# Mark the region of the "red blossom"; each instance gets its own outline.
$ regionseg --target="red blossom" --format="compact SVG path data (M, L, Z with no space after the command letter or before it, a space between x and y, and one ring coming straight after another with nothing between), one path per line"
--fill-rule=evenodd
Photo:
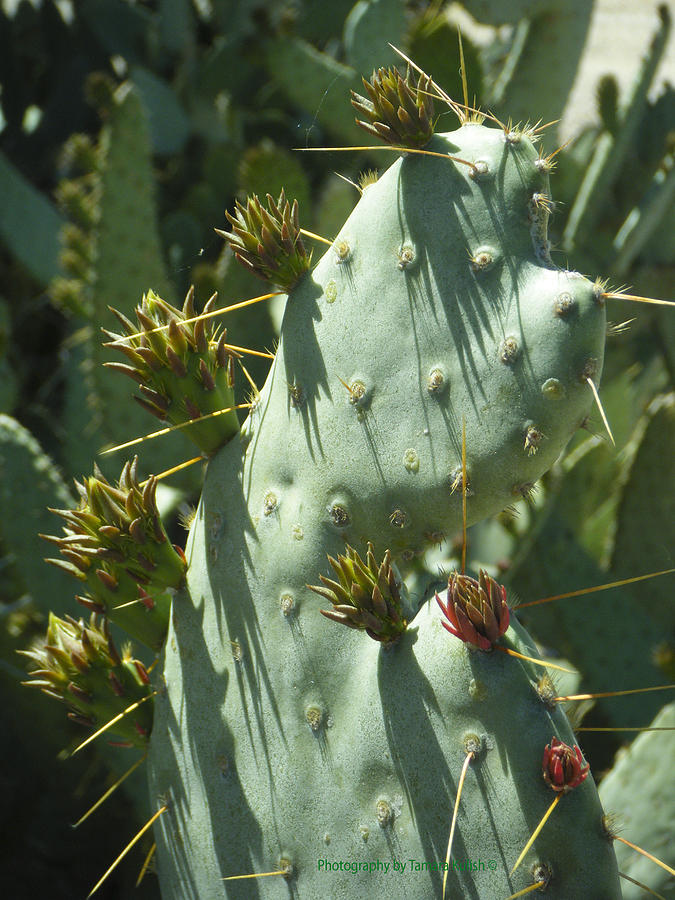
M455 572L449 578L446 604L436 595L437 602L447 620L441 623L449 632L463 641L486 651L491 650L498 640L507 631L509 624L509 611L506 599L506 590L481 569L478 580Z
M570 747L554 736L550 745L546 746L543 754L542 769L544 780L554 791L565 793L582 783L588 775L590 768L589 764L585 763L579 746Z

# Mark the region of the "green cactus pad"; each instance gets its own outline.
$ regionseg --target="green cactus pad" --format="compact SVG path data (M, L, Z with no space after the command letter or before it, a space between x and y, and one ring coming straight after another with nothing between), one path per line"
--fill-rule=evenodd
M95 216L95 250L89 290L92 320L96 324L87 333L87 358L81 374L88 386L87 408L91 414L85 430L96 435L98 449L104 444L118 444L131 437L140 437L148 427L145 412L128 405L129 388L123 379L111 378L102 365L109 357L100 339L100 327L113 324L111 306L130 318L140 297L150 287L170 303L173 298L173 289L168 278L158 232L152 156L146 112L137 91L126 82L113 95L107 123L102 130L97 150L98 168L93 196L85 205L89 208L91 199L96 201L90 212ZM178 432L153 445L153 469L159 471L169 468L190 452L190 442ZM81 412L76 424L80 426Z
M570 745L576 742L561 710L547 711L534 690L541 670L500 653L473 651L444 632L434 603L425 605L396 646L388 650L355 631L330 627L306 596L288 616L279 606L278 599L258 581L259 596L267 598L263 637L245 630L250 617L245 608L240 618L218 598L204 592L206 578L192 586L198 602L176 615L174 638L182 651L168 650L165 671L170 692L157 703L151 751L152 796L169 791L175 803L172 815L157 828L160 882L164 899L181 898L186 870L195 897L250 897L248 882L222 883L223 876L270 871L287 860L293 866L289 884L300 896L346 898L397 896L400 884L417 900L438 900L456 789L467 751L478 749L464 785L453 855L459 869L449 872L448 897L505 898L531 884L540 866L552 876L546 895L561 900L576 896L620 898L616 862L601 826L602 812L591 777L565 797L512 879L508 873L554 796L542 777L542 754L554 734ZM220 675L212 671L202 637L220 634L225 621ZM287 889L280 877L259 880L256 897L281 897ZM504 639L527 656L536 652L516 622ZM189 739L175 725L183 709L189 709ZM339 862L373 864L370 871L337 868ZM466 868L472 858L481 869ZM584 893L593 883L597 893Z
M375 561L390 549L392 562L404 563L461 525L464 492L470 521L480 520L513 502L549 467L588 413L604 354L605 313L590 280L551 265L546 224L552 207L547 177L529 135L470 123L427 144L439 156L405 155L369 187L324 258L289 294L278 351L268 379L241 435L212 457L187 549L189 600L174 605L164 662L167 693L158 700L150 757L151 791L173 797L172 814L156 826L160 880L166 900L183 895L186 879L194 897L250 897L251 882L221 881L228 876L283 870L284 874L255 881L256 896L354 898L398 891L393 874L326 871L324 861L416 861L421 867L400 882L412 898L438 898L456 788L468 749L475 753L461 803L453 857L493 860L489 872L451 871L450 896L505 898L544 877L550 897L585 896L592 880L598 898L620 897L614 854L601 828L602 812L591 777L566 795L512 879L508 873L553 798L542 777L542 753L554 736L572 746L575 742L562 710L546 708L535 689L542 669L498 651L476 652L444 630L436 604L401 594L409 627L388 647L328 620L310 586L322 582L340 604L344 585L328 578L327 559L370 541ZM498 644L534 657L532 642L499 605ZM462 460L462 433L466 436L466 480Z
M613 768L603 780L600 790L600 796L609 816L609 830L650 852L671 868L675 867L675 846L672 839L672 830L675 817L675 783L672 777L672 731L675 727L675 704L671 703L663 707L651 724L652 728L665 730L646 731L638 736L628 749L621 750ZM621 871L670 900L675 896L675 885L672 876L652 861L620 842L614 842ZM623 900L641 900L646 893L630 882L623 882Z
M603 358L605 315L589 281L579 274L555 269L549 261L546 222L550 203L547 178L537 171L537 152L524 134L513 143L499 130L471 124L448 135L435 135L428 148L467 160L472 165L417 155L397 161L376 183L369 185L335 242L311 274L291 293L283 324L281 342L271 375L245 431L250 442L252 509L260 508L268 491L278 493L280 504L274 520L287 536L297 524L306 531L335 529L329 511L334 502L344 505L350 523L339 530L349 542L372 539L377 555L387 550L410 557L427 547L430 534L447 533L461 525L462 491L458 490L463 420L466 428L469 522L480 520L514 502L550 467L587 414L594 399L586 379L598 380ZM288 441L266 452L258 422ZM290 385L302 400L291 404Z
M71 504L72 496L55 462L43 450L35 439L16 419L0 414L0 499L5 510L15 510L15 514L6 516L0 531L3 549L15 556L19 574L36 607L46 615L50 610L62 614L73 608L71 582L63 575L35 562L44 556L44 545L38 533L48 529L54 520L46 507Z

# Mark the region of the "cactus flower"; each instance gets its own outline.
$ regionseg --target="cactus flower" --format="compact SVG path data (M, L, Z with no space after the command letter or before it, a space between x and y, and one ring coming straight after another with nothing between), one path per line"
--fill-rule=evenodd
M329 600L333 605L332 609L319 611L326 617L354 629L362 629L373 639L385 644L392 644L398 640L407 627L408 621L403 607L399 582L392 567L390 550L386 551L381 564L377 565L372 546L369 542L365 564L355 549L347 545L347 555L339 555L338 561L328 555L328 560L339 578L338 582L319 575L323 586L307 586L313 591Z
M216 293L211 297L202 310L205 318L196 317L194 302L194 288L189 289L182 309L172 306L152 291L147 291L136 311L138 326L117 310L112 310L121 324L124 333L120 334L103 329L109 340L103 345L124 354L128 362L106 362L104 366L127 375L139 384L140 394L134 397L137 403L158 419L180 427L192 421L185 434L208 456L229 441L239 430L234 398L235 359L240 355L227 344L227 330L214 326L212 317L216 309Z
M67 704L69 719L90 729L98 729L127 709L132 704L142 702L131 716L119 719L109 731L126 745L145 746L152 727L152 705L145 702L153 694L148 672L141 661L134 658L130 646L125 646L120 654L114 644L107 619L98 619L94 613L87 622L69 617L62 619L50 613L47 635L28 651L18 651L32 662L33 667L25 684L37 688Z
M449 579L446 604L436 595L437 602L448 622L442 620L442 624L452 635L485 651L491 650L497 641L507 630L509 623L509 610L506 600L506 590L481 569L478 580L454 571Z
M360 118L356 117L356 123L370 134L391 144L415 148L424 147L430 140L434 131L434 100L430 91L430 78L420 74L416 82L409 68L404 78L395 68L380 68L372 74L370 82L362 79L368 98L351 91L352 103Z
M583 782L587 776L590 768L589 764L585 763L579 746L570 747L554 736L550 744L545 747L542 763L542 769L544 780L555 792L566 793Z
M182 586L187 565L182 551L169 541L160 517L156 501L157 480L153 475L143 482L139 482L136 457L124 465L117 487L111 485L96 466L93 476L75 483L81 499L77 509L51 510L65 519L64 536L40 535L59 548L62 559L49 559L51 563L73 575L88 588L90 594L77 599L88 609L106 615L143 643L155 649L162 646L168 626L171 593Z
M292 290L311 265L312 254L307 252L302 241L297 199L290 203L282 189L277 201L267 194L267 210L256 195L247 198L246 206L237 201L234 216L226 211L226 216L233 229L230 233L215 229L226 241L239 261L254 274L288 291Z

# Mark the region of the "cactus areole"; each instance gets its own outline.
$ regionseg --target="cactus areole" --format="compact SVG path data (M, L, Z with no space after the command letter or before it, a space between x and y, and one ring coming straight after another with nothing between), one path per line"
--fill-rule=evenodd
M404 152L364 193L327 253L290 288L276 358L254 408L239 434L211 457L187 549L187 589L175 595L162 665L166 689L157 697L149 752L151 793L168 801L170 810L154 824L159 874L164 900L243 898L439 898L455 796L468 745L474 754L462 792L446 896L501 899L534 884L542 865L549 874L545 893L551 898L620 898L615 856L601 829L602 811L591 775L583 780L542 831L513 877L509 870L550 802L550 790L541 777L541 749L555 736L573 746L573 732L561 709L547 709L534 690L542 668L502 653L484 652L448 633L433 597L411 599L399 574L409 560L461 526L464 491L469 523L494 514L523 494L550 467L590 410L603 359L606 312L591 281L554 265L549 256L547 220L551 207L546 160L540 159L529 134L466 121L457 131L434 135L424 148L437 155ZM350 559L371 554L373 586L385 562L393 567L378 589L352 589L346 575L333 615L325 616L327 594L311 589L336 577L328 560ZM494 640L536 658L532 640L506 612ZM382 640L377 629L396 622L396 640ZM466 433L466 466L462 467L462 428ZM254 880L227 879L276 872Z

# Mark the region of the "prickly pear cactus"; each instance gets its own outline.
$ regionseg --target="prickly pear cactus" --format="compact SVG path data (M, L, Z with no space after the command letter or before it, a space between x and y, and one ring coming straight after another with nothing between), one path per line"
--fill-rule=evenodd
M297 211L285 199L251 200L233 219L232 247L245 263L289 292L281 338L271 373L239 435L211 457L187 547L187 589L174 598L149 752L151 793L169 808L155 825L159 875L164 898L378 896L439 898L452 811L463 768L468 765L446 887L450 897L504 898L538 883L550 897L620 897L614 853L601 825L602 811L592 779L571 747L573 734L536 664L497 650L538 657L532 642L511 614L499 586L457 575L438 605L427 596L409 596L399 568L461 524L464 501L470 523L484 518L526 494L585 420L602 366L605 328L602 288L551 263L547 238L550 161L537 153L534 130L497 128L462 114L459 130L433 135L429 83L381 70L355 104L361 123L402 151L398 160L364 194L331 247L313 269L300 235ZM510 871L555 795L563 798L514 875ZM272 872L280 876L242 882L229 877Z

